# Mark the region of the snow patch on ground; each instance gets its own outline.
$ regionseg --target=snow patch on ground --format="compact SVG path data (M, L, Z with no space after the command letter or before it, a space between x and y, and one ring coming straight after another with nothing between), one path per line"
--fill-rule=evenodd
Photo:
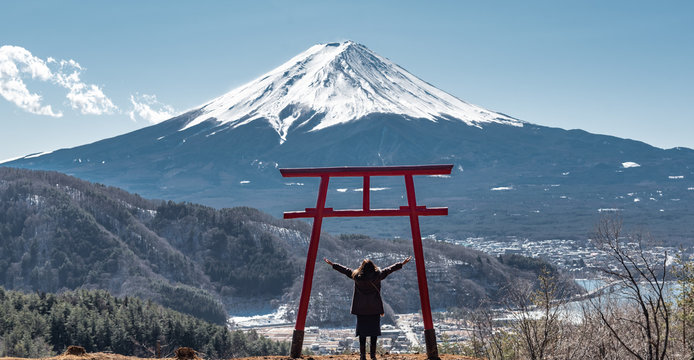
M1 164L21 159L28 159L35 158L52 153L54 151L45 151L43 152L42 152L26 155L14 157L2 160L0 160L0 164Z
M381 191L388 190L391 188L389 187L373 187L369 189L372 191ZM363 192L363 188L356 188L352 190L354 191L357 192Z
M25 159L35 158L52 153L54 151L44 151L39 153L26 156Z
M18 156L16 157L10 158L3 160L0 161L0 164L7 163L5 162L10 162L16 160L24 158L24 156Z
M228 322L232 327L249 328L267 326L274 326L291 324L284 319L288 310L288 305L281 305L278 309L271 313L249 316L232 316L228 318Z

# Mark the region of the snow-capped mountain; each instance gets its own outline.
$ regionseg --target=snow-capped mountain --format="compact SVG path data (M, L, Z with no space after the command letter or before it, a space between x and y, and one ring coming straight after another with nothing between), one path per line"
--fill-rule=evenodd
M211 119L234 128L262 119L269 122L280 138L281 143L286 141L289 129L310 126L307 131L315 131L362 118L371 114L394 114L434 121L442 120L459 121L475 126L485 123L499 123L522 127L522 121L469 104L423 81L389 60L374 53L364 46L351 41L315 45L282 65L255 80L209 102L200 109L200 113L182 128L189 128ZM319 116L320 120L314 123L310 121Z
M259 78L186 113L150 127L78 147L31 155L2 165L64 172L81 178L123 188L146 197L196 202L219 207L244 205L259 208L279 217L282 211L300 209L315 204L316 182L310 179L283 179L276 168L357 165L387 165L453 163L456 171L448 178L417 177L418 201L429 206L449 206L449 217L422 221L424 233L452 233L456 236L515 236L563 238L584 238L600 214L609 210L648 227L654 232L665 228L669 237L681 239L694 236L687 224L694 222L694 181L694 151L682 148L664 150L636 141L572 130L543 127L473 105L437 89L362 45L349 41L340 43L316 45ZM360 179L332 181L327 206L359 207ZM376 235L408 234L407 228L362 224L362 220L326 222L327 229ZM374 179L371 184L382 189L372 196L374 206L402 206L402 179Z

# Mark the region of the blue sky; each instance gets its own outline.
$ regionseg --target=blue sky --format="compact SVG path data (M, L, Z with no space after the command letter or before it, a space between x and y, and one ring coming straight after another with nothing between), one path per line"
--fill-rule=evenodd
M131 131L203 103L261 75L314 44L351 39L388 58L433 85L471 103L541 125L583 130L639 140L661 147L686 146L694 149L694 89L694 2L588 1L322 1L117 1L25 1L0 1L0 60L0 87L5 86L0 99L0 160L31 153L78 145ZM18 73L13 75L7 64L16 66Z

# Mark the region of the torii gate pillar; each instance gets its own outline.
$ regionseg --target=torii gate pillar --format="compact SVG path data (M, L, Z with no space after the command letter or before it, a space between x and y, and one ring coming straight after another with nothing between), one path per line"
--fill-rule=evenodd
M322 223L323 217L361 217L384 216L408 216L410 220L421 307L423 317L425 342L428 359L438 359L438 351L431 313L419 222L419 216L448 215L448 208L429 208L417 205L413 179L413 175L450 175L453 165L389 166L365 167L301 168L279 169L283 177L321 177L316 208L307 208L303 211L285 212L284 219L305 218L314 218L305 268L301 297L291 344L290 357L295 358L301 357L304 335L304 331ZM404 176L408 202L408 206L401 206L397 209L370 209L370 176ZM363 204L362 209L335 210L325 207L328 186L330 177L363 177Z

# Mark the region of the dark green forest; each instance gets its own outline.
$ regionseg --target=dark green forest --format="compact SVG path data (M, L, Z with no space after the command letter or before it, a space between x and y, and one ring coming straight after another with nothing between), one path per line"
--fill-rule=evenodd
M116 188L90 183L58 173L0 168L0 285L10 289L52 292L83 287L106 289L116 295L127 294L153 300L168 307L220 324L225 324L228 307L233 305L239 297L246 298L256 296L279 297L300 272L295 257L289 255L286 243L274 235L257 229L257 224L271 224L278 221L254 209L240 208L218 210L193 204L146 200ZM269 271L279 268L284 271Z
M120 354L154 358L157 340L161 346L163 356L172 355L175 349L182 346L194 348L208 358L226 358L267 355L283 355L288 353L288 344L272 341L253 332L231 331L224 326L216 325L166 308L147 300L131 297L117 298L102 290L66 292L58 295L50 293L25 293L6 290L0 287L0 356L33 357L49 356L61 353L70 345L83 346L88 352L109 351Z

